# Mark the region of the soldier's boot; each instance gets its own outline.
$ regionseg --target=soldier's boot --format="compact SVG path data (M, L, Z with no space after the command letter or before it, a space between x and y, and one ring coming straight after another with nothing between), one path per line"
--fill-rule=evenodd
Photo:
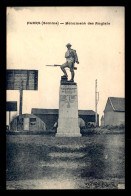
M70 82L74 82L74 71L72 71L71 74L71 80L68 81Z
M67 77L68 79L68 76L66 71L62 66L61 69L63 71L64 75L61 77Z

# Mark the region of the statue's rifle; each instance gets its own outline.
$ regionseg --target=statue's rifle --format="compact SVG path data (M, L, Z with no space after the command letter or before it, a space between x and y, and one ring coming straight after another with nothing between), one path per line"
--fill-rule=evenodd
M55 65L45 65L48 66L56 67L59 66L60 67L62 65L53 64ZM73 67L74 70L77 70L77 67Z

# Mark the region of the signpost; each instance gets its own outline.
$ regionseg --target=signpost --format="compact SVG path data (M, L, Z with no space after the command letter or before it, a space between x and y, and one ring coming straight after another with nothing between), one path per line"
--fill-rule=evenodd
M17 102L15 101L9 101L7 102L6 103L6 111L10 111L8 112L13 111L17 111Z
M21 86L22 83L22 90L38 90L38 70L13 70L9 69L11 70L6 70L6 90L20 90Z
M38 70L18 70L8 69L10 70L6 70L6 90L19 90L20 92L20 98L19 111L19 115L23 114L22 113L23 97L23 90L38 90Z

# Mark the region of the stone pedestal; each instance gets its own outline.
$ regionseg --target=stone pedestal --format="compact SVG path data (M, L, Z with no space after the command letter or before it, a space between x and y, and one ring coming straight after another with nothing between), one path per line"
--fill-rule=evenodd
M68 137L76 137L81 136L80 131L80 129L78 125L78 97L77 88L77 84L73 82L64 82L62 81L60 86L59 99L59 112L58 127L56 136L61 137L67 136Z

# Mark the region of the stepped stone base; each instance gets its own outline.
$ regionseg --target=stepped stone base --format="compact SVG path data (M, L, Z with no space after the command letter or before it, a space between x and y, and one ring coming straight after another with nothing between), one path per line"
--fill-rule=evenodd
M57 132L56 137L81 137L81 134L79 133L75 134L67 133L58 133Z
M61 81L59 96L59 112L58 127L56 135L56 137L79 137L81 136L80 131L80 129L78 123L78 99L77 88L77 84L73 82L67 82L63 81L62 83Z

